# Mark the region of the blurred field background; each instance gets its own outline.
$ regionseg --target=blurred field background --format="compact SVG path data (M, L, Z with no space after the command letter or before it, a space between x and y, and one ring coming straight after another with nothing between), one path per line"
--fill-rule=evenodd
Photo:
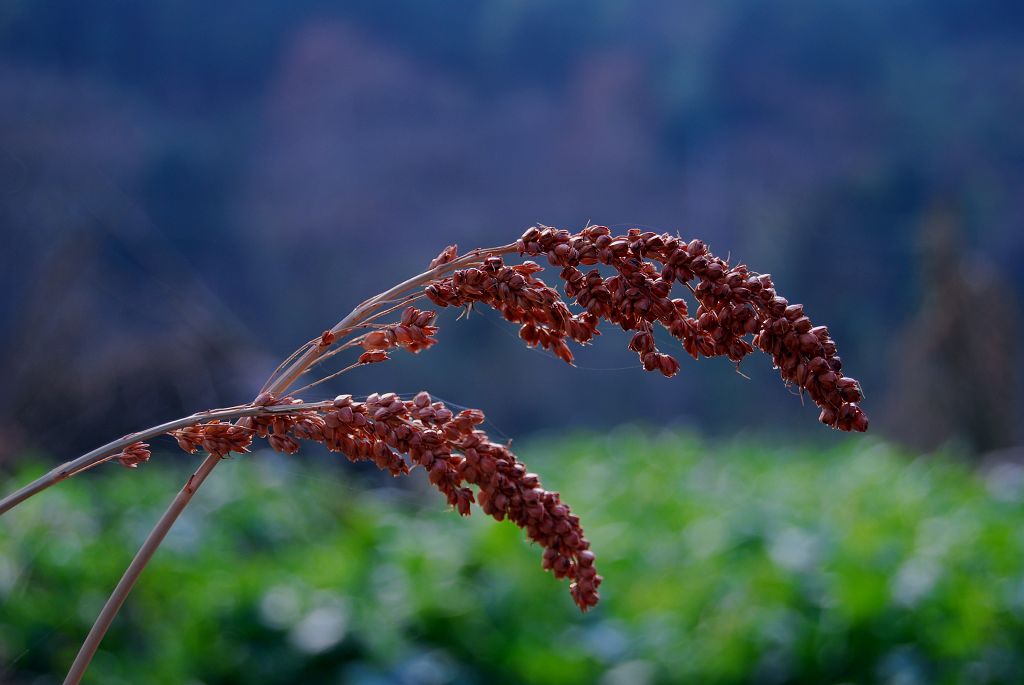
M635 429L527 441L520 451L582 514L606 578L600 607L581 618L564 585L539 569L540 551L524 542L519 530L477 514L466 520L443 510L422 478L407 478L400 489L328 468L335 458L265 453L228 462L204 486L142 578L93 664L90 683L178 683L512 683L636 685L659 683L1010 683L1024 672L1024 549L1024 468L1006 466L978 475L947 457L916 458L872 439L839 447L770 445L748 437L710 442L688 433ZM70 481L5 516L1 531L0 592L4 598L0 643L24 682L48 683L68 665L126 560L187 474L153 465L138 473L115 469Z
M413 482L396 485L313 452L296 459L257 455L220 468L130 599L92 670L92 683L352 682L356 683L555 682L1023 682L1022 435L1020 328L1024 239L1024 8L997 1L619 1L291 2L227 3L12 0L0 8L0 474L6 491L52 464L130 431L200 409L248 401L281 358L367 297L420 270L447 244L470 247L510 242L529 225L641 227L705 239L715 252L772 274L781 292L830 327L850 374L863 381L874 435L865 441L829 433L758 355L736 374L727 362L686 363L675 380L645 373L613 330L577 355L577 369L522 347L514 329L491 314L441 318L440 346L351 374L307 397L428 389L445 400L486 410L493 433L515 439L521 455L580 512L603 562L605 603L583 619L514 528L485 520L461 521ZM112 467L52 490L0 522L0 683L56 683L107 592L194 460L168 451L138 473Z

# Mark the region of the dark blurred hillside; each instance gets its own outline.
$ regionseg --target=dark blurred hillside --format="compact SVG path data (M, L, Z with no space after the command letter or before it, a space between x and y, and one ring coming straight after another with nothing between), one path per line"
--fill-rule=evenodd
M958 207L957 260L1005 294L995 318L1019 317L1020 280L1008 277L1024 256L1021 221L1024 204L1024 10L1006 2L648 2L458 3L373 2L133 3L13 2L0 11L0 220L4 240L0 430L7 453L31 445L64 454L156 419L248 398L280 357L337 319L355 303L420 269L448 242L464 247L508 242L535 221L573 228L590 221L624 228L637 225L702 237L717 251L773 274L781 291L831 327L851 374L863 380L876 426L895 430L929 413L928 387L967 401L985 389L967 372L927 378L902 371L913 329L925 320L935 283L919 252L937 199ZM443 323L440 345L425 356L357 372L335 387L357 392L430 388L449 400L485 408L498 426L513 434L570 423L595 424L638 417L696 423L709 428L813 429L814 412L780 386L766 359L751 359L739 377L724 363L687 364L674 382L642 374L616 335L578 356L579 370L521 348L513 329L485 316ZM899 434L924 446L954 438L975 449L998 449L1021 439L1011 421L1021 408L1013 397L993 440L976 440L977 429L955 426L963 410ZM1008 387L1022 380L1012 334L1000 338ZM987 332L966 322L921 335L955 340ZM906 410L905 396L926 399Z

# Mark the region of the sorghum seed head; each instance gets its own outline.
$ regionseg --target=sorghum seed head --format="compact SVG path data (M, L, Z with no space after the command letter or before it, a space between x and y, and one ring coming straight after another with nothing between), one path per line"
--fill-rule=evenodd
M433 281L424 289L427 297L440 306L488 305L520 327L520 336L529 347L542 347L570 364L574 359L566 341L586 343L599 334L598 325L602 320L635 333L628 347L638 354L644 369L671 376L678 372L678 361L657 349L652 332L655 325L663 326L693 358L724 356L738 364L756 348L770 355L786 383L794 383L822 408L821 421L841 430L864 430L869 423L857 403L864 397L857 382L841 374L842 364L826 326L813 326L801 304L793 304L776 293L770 274L756 274L742 264L734 266L710 253L705 243L696 239L686 242L670 235L632 229L617 237L606 227L588 227L575 234L543 225L528 228L516 244L520 255L545 256L559 271L565 294L585 311L574 315L558 292L533 275L542 269L532 261L527 268L506 265L498 255L486 258L480 267L469 267ZM685 299L671 299L672 286L677 282L686 284L697 299L696 319L689 317ZM579 266L601 263L615 272L606 278L595 268L584 275Z

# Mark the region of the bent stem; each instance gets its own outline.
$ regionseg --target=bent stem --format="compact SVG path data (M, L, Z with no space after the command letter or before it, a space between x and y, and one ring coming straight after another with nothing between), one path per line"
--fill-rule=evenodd
M63 685L78 685L105 634L137 580L168 532L194 495L221 458L211 453L189 479L147 537L112 593L84 641ZM439 276L470 264L479 263L488 255L506 254L517 250L515 243L495 248L474 250L445 264L439 265L401 283L387 291L362 302L329 331L338 340L351 333L358 325L387 305L393 303L394 299L428 283ZM285 369L275 371L265 388L268 393L277 394L284 392L316 362L331 346L307 343L289 357L291 364L281 364ZM35 493L29 492L23 499ZM95 460L100 461L104 455Z
M31 497L56 484L79 474L110 459L117 454L125 447L135 442L144 441L180 428L215 419L231 419L288 412L321 407L324 403L314 403L261 407L249 405L212 410L177 419L133 433L99 447L73 460L66 462L0 500L0 516Z

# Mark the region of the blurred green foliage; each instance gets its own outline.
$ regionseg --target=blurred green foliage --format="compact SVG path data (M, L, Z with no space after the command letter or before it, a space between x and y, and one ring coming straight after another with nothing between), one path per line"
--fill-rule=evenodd
M682 434L621 429L606 437L535 440L520 453L580 513L606 578L601 606L583 617L573 608L566 586L540 570L540 555L513 526L479 515L460 521L416 475L401 488L380 488L331 467L326 456L285 457L262 454L226 462L210 479L151 564L107 637L86 681L96 683L514 683L565 684L872 682L914 683L1021 682L1024 663L1024 475L1019 467L1004 466L983 477L944 457L913 457L881 443L856 439L828 448L770 445L750 438L713 442ZM2 518L0 531L0 681L58 683L110 588L184 476L167 454L134 473L111 467L60 485ZM22 472L4 485L5 491L33 475Z

